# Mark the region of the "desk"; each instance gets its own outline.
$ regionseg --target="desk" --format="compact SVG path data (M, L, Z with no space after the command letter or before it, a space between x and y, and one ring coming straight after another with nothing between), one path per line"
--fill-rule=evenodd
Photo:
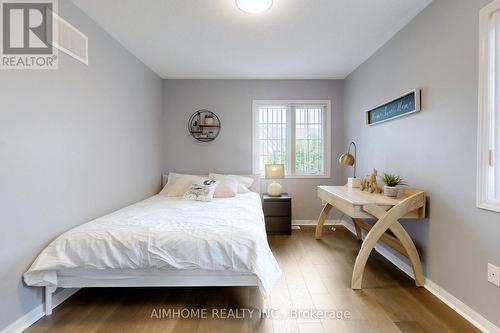
M361 229L368 231L356 260L351 281L351 289L361 289L363 273L368 258L377 241L382 241L400 253L408 257L412 265L415 277L416 286L423 286L424 282L420 259L415 246L410 236L398 221L400 219L423 219L425 215L425 192L409 188L402 190L403 196L396 198L390 198L380 194L366 192L359 189L352 189L345 186L318 186L318 196L326 203L319 217L316 229L316 239L321 239L324 224L330 211L334 207L352 218L356 231L357 238L361 240ZM367 223L363 219L374 219L378 221L373 225Z

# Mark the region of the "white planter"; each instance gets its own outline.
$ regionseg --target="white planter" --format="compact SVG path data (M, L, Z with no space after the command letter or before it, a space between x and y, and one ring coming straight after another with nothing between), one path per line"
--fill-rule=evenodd
M384 188L384 195L390 197L397 197L399 190L399 188L397 187L393 187L385 185Z

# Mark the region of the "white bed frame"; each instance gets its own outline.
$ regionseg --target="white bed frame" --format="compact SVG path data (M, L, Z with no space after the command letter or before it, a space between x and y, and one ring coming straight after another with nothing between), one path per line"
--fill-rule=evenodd
M121 278L102 278L104 279L75 276L58 276L58 288L74 288L97 287L196 287L219 286L259 286L259 280L255 274L245 274L237 273L233 274L212 272L197 274L193 275L192 272L172 271L166 271L164 275L144 276ZM45 286L45 298L44 311L47 316L51 315L53 310L53 305L52 298L56 287ZM260 194L260 175L244 175L244 176L253 178L254 181L250 190ZM168 174L162 175L162 187L167 183Z

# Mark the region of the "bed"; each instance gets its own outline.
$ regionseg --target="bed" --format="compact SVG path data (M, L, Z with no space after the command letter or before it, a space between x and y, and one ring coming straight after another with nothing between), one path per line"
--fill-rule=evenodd
M253 175L254 181L249 193L239 194L231 198L215 198L210 202L191 201L157 195L69 230L57 238L43 250L23 277L27 285L45 287L45 311L48 316L52 313L52 294L56 288L109 287L132 287L229 286L257 286L263 294L268 294L281 275L281 271L268 245L259 191L259 178Z

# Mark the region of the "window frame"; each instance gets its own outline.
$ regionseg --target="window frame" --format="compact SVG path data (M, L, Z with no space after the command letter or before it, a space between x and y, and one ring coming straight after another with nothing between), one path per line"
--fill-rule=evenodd
M500 64L495 64L496 48L495 31L496 33L495 21L493 18L495 14L500 15L500 0L495 0L480 10L479 31L479 67L478 106L478 143L477 166L477 181L476 206L481 209L500 212L500 201L492 200L489 193L491 181L496 181L490 179L491 169L495 167L493 162L495 150L500 147L494 147L495 135L500 135L500 133L495 133L495 79L496 75L495 66L499 66Z
M289 169L285 175L285 179L327 179L331 178L331 129L332 125L331 120L331 100L253 100L252 105L252 169L254 174L259 174L259 168L256 161L259 159L256 137L257 129L257 118L259 106L268 105L287 106L287 108L291 106L310 105L318 104L319 105L326 105L325 112L325 131L323 152L325 164L324 167L324 174L318 175L307 175L295 174L295 117L295 113L292 115L290 111L290 117L287 117L287 126L289 126L287 130L289 140L288 145L290 162ZM265 178L265 175L260 174L260 178Z

